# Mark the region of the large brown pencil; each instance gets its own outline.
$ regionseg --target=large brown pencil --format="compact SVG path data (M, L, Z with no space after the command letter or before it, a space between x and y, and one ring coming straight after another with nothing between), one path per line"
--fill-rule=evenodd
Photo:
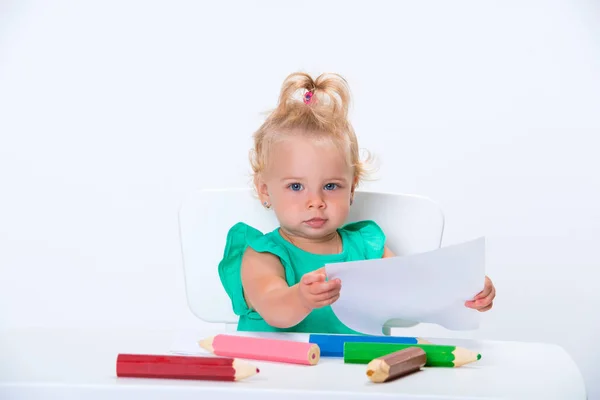
M419 371L426 363L427 358L425 351L417 347L411 347L372 360L367 366L367 375L372 382L378 383L387 382Z

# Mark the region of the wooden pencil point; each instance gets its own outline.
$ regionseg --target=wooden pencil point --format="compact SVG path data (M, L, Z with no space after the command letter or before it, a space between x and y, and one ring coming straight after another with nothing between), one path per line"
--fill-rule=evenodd
M370 380L375 383L379 383L384 382L388 379L390 370L390 365L381 359L374 359L368 364L366 373Z
M410 347L372 360L367 366L367 375L372 382L379 383L390 381L419 371L426 363L426 354L423 349L416 347Z
M246 362L242 361L238 359L234 359L233 363L233 367L235 371L235 380L239 380L244 379L259 373L259 368L256 367Z
M461 366L470 363L474 362L480 359L480 354L474 352L464 348L460 347L456 347L455 351L453 352L455 357L454 362L455 366Z
M212 353L214 352L213 344L214 336L213 337L209 337L202 340L198 342L199 346L204 349Z

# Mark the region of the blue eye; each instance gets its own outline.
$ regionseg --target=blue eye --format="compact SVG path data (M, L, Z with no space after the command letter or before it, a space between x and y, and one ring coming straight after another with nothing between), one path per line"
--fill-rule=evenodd
M337 184L333 183L329 183L325 185L325 189L328 190L334 190L337 186Z
M302 184L297 183L293 183L288 186L288 187L292 189L294 191L298 191L302 189Z

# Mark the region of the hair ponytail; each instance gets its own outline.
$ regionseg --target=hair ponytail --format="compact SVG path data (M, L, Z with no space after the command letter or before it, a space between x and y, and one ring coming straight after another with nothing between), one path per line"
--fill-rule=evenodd
M358 182L365 172L364 165L359 158L359 152L357 140L354 130L348 119L349 106L351 96L347 81L337 73L325 73L320 75L315 79L305 72L294 72L286 77L280 89L277 106L269 115L264 123L254 134L254 147L251 153L251 164L255 177L265 169L267 152L270 143L283 135L286 130L298 129L307 132L311 132L337 139L349 151L355 177Z

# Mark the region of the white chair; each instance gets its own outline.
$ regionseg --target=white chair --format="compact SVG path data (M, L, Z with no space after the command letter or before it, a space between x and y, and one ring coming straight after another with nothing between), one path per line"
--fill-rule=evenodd
M184 199L179 211L179 220L187 301L191 312L203 321L211 323L237 324L238 318L233 312L231 302L221 284L217 268L223 254L227 232L237 222L244 222L265 233L279 226L273 211L265 209L251 189L214 189L212 190L197 190ZM361 191L357 190L347 222L369 219L376 221L386 233L388 247L397 255L428 251L440 248L444 227L444 214L436 203L424 197L413 195ZM387 322L384 330L388 335L390 327L408 327L416 324L408 321L392 320Z

